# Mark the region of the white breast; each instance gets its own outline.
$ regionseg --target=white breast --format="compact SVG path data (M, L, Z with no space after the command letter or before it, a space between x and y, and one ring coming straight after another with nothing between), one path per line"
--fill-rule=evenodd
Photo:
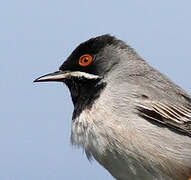
M71 141L73 145L81 146L85 150L88 157L92 155L93 152L96 152L101 154L105 151L106 145L105 138L101 138L103 137L99 134L103 134L105 132L101 132L102 128L100 129L101 122L99 125L99 121L98 119L100 115L96 116L99 113L95 110L98 108L94 107L97 105L93 105L95 106L90 109L92 110L86 109L77 117L77 118L72 121L72 126Z

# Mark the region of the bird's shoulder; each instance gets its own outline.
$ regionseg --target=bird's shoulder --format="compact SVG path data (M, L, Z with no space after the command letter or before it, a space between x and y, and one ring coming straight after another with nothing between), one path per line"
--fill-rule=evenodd
M135 93L138 98L136 106L139 115L148 120L152 122L156 122L163 125L168 127L173 130L191 136L191 96L179 86L172 82L170 79L153 68L142 76L134 76L130 82L133 84Z

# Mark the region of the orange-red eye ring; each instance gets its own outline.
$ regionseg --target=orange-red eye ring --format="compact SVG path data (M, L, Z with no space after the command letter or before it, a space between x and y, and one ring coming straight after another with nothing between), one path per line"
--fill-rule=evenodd
M91 55L87 54L84 55L79 58L79 65L84 67L90 65L92 63L93 59Z

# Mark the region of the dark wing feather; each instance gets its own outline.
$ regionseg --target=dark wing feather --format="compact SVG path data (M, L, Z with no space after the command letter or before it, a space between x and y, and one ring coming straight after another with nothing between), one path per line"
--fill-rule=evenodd
M189 106L183 106L171 105L164 103L149 101L151 102L146 102L143 104L138 105L137 108L139 112L139 116L140 115L145 118L167 125L167 126L177 130L180 132L185 133L190 136L191 136L191 107Z

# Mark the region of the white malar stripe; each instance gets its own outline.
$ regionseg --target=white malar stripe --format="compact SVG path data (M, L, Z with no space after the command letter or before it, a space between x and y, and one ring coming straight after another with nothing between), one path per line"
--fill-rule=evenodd
M88 79L96 79L101 78L97 75L91 74L79 71L75 71L73 72L69 72L65 74L66 76L66 78L73 77L84 77Z

